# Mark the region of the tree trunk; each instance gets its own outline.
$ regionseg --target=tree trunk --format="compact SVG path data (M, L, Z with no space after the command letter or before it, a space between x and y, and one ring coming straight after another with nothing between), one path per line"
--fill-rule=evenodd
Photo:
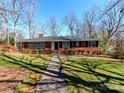
M29 36L30 40L32 37L31 26L32 22L31 24L32 21L30 20L32 20L30 12L28 12L28 24Z
M9 31L8 27L9 29L8 24L8 19L7 17L6 24L6 40L7 38L6 44L9 44Z
M14 1L13 11L14 17L14 42L15 52L17 47L16 42L16 1Z

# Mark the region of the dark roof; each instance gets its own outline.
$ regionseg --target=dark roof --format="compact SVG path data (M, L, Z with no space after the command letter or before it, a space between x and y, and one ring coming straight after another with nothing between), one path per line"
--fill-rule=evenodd
M55 36L57 37L50 36L46 36L42 38L40 38L26 39L21 39L17 41L20 42L39 42L52 41L99 41L97 39L91 38L81 38L77 37L73 36L75 37L69 36Z

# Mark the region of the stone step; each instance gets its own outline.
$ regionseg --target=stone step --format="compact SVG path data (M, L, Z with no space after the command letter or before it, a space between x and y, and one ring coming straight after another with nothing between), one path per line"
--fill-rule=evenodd
M60 70L61 67L60 62L61 62L58 55L55 55L52 59L51 63L49 64L47 70L46 70L44 75L42 77L40 82L38 82L37 88L34 93L67 93L66 86L66 84L63 78L63 75Z

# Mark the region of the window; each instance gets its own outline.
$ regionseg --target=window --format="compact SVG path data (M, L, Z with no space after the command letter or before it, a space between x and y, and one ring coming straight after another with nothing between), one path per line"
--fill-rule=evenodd
M28 44L30 45L28 45L30 49L44 49L45 48L45 44L43 43L34 43L36 42L32 43L32 42Z
M92 47L92 42L90 41L88 41L88 47Z
M68 42L62 42L62 48L69 48L70 47L70 43Z
M87 47L86 42L87 41L83 41L82 43L81 41L81 46L83 47Z
M92 47L96 47L96 41L92 41Z
M79 41L76 41L76 46L79 46Z
M88 47L96 47L96 42L94 41L88 41Z

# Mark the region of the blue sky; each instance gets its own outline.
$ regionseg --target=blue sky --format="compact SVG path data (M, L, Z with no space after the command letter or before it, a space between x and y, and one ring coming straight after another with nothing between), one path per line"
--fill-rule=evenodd
M70 12L74 12L79 19L81 18L81 14L85 13L88 10L94 7L98 9L103 8L106 4L106 3L110 1L111 0L38 0L38 4L39 10L37 14L36 13L36 17L37 15L36 20L41 22L43 23L47 21L50 16L54 16L57 20L61 22L64 16Z

